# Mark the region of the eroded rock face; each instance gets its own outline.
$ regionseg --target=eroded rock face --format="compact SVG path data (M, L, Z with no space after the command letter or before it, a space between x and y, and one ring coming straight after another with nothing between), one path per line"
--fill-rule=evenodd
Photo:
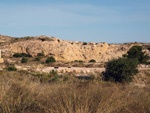
M125 54L132 45L132 44L128 45L122 44L116 44L98 43L87 43L79 42L75 41L75 42L70 41L66 41L55 38L44 36L39 36L37 37L32 38L34 39L20 41L11 43L11 44L3 46L2 49L3 54L8 55L8 54L11 55L15 53L28 53L34 56L35 56L39 53L44 52L45 55L52 55L57 59L55 60L66 61L70 61L79 60L88 61L92 59L94 59L98 62L105 62L114 58L117 58L122 56L122 54Z
M4 63L4 59L2 58L0 58L0 63Z

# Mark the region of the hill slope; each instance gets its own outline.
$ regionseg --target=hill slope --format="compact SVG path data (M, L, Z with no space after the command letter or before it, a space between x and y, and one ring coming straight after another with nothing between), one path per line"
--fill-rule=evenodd
M30 37L17 38L5 36L0 35L0 47L2 50L2 55L5 56L11 55L15 53L22 53L22 52L31 54L31 55L35 56L39 53L44 52L45 55L49 56L53 55L57 60L66 61L70 61L79 60L88 61L92 59L94 59L98 62L105 62L111 59L115 58L120 57L128 51L130 47L131 47L138 44L137 43L116 44L98 43L89 43L81 42L73 41L75 42L69 41L61 40L57 38L44 36ZM137 45L144 45L146 51L149 53L148 49L146 48L150 47L150 44L139 44Z

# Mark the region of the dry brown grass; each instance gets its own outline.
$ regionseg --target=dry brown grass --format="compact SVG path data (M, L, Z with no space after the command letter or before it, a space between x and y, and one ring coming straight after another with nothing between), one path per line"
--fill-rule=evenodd
M147 86L142 88L137 86L133 83L129 84L116 84L108 82L101 81L95 80L79 80L76 78L72 77L68 80L64 82L63 81L55 83L40 83L38 78L34 77L27 73L11 72L0 72L0 112L3 113L150 113L150 84L147 84Z

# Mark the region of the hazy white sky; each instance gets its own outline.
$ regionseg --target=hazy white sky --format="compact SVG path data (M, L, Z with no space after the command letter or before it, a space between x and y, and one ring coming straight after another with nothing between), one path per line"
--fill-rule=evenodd
M150 42L150 0L71 0L58 0L54 1L50 0L8 0L2 1L0 0L0 34L5 35L20 37L25 36L33 36L44 35L57 37L64 40L69 40L73 41L78 40L78 41L97 42L119 43L128 42Z

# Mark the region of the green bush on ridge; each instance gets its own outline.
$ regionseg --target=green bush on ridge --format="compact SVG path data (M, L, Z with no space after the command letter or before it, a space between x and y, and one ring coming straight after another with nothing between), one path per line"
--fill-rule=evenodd
M17 57L32 57L32 55L24 53L16 53L12 55L14 56L13 57L19 58Z
M88 62L96 62L96 60L92 59Z
M22 54L20 53L16 53L12 55L14 56L13 57L19 58L17 57L22 57Z
M55 58L54 57L50 57L46 59L48 60L44 61L48 64L48 63L52 63L56 62Z

